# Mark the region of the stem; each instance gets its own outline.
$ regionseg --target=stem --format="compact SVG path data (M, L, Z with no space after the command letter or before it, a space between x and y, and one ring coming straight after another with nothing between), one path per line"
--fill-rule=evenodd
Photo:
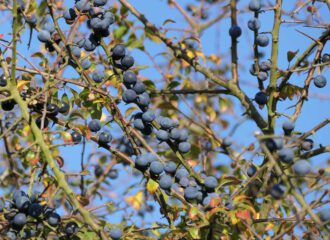
M237 38L233 37L231 37L231 59L232 63L231 65L232 77L232 81L236 84L238 84L238 71L237 64L238 60L237 53ZM230 4L231 8L231 26L236 26L237 24L237 15L236 0L231 0Z
M12 31L13 37L12 42L13 46L12 48L11 71L11 81L14 85L16 82L16 70L17 52L16 53L17 45L17 36L18 24L17 19L18 21L17 8L17 0L14 0L13 3L13 7L12 11L13 19Z
M270 80L269 89L270 93L269 100L267 105L268 109L268 133L274 133L275 123L276 125L276 93L276 84L278 76L277 74L279 43L279 34L281 21L282 1L283 0L277 0L275 8L274 7L275 15L273 28L272 35L272 47L271 60L272 64L270 72Z

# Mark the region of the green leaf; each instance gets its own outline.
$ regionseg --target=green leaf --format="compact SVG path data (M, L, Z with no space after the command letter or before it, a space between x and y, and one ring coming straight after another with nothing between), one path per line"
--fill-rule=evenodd
M45 0L41 1L41 2L37 8L36 15L40 17L41 16L44 14L47 6L47 2L48 1Z
M164 26L168 23L177 23L173 20L171 19L167 19L163 22L162 26Z
M113 33L115 38L119 38L119 39L123 36L128 32L128 28L125 26L120 26L120 27L114 30Z
M193 239L200 239L199 234L199 228L189 228L188 231Z
M286 84L281 91L279 95L280 97L281 98L285 100L287 98L289 98L291 101L295 95L299 95L303 92L303 88L299 87L295 85L290 84Z
M180 85L180 82L174 81L172 81L167 87L167 89L171 90L172 89Z
M156 87L153 81L149 80L145 80L147 81L143 81L143 82L145 85L147 89L147 90L151 90L152 91L156 89Z
M291 62L294 57L296 56L299 51L299 50L294 51L296 52L290 51L288 51L287 54L287 58L288 62Z
M161 40L156 36L154 34L150 29L146 29L145 32L147 38L148 38L152 41L156 43L161 43Z
M93 103L92 108L90 112L91 112L91 117L94 119L100 119L102 115L102 109L101 104L94 104Z
M91 240L97 239L100 237L94 232L87 232L83 231L85 232L79 232L78 235L80 238L80 239Z

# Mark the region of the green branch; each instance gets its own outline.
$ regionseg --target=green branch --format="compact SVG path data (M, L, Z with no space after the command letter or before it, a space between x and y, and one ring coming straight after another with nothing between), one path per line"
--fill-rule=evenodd
M277 68L278 64L279 38L279 34L281 21L282 1L283 0L278 0L276 1L276 5L274 8L275 15L274 19L274 23L272 33L272 41L271 60L272 64L270 72L270 79L269 90L270 94L269 99L267 106L268 110L268 133L274 133L274 130L276 122L276 100L277 96L276 91L277 93L276 86L278 77Z

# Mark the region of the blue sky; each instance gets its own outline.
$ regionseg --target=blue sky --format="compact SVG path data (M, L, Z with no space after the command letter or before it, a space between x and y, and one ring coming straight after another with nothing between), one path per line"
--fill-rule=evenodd
M312 41L295 30L307 33L313 37L318 37L323 30L307 27L300 25L283 24L280 33L279 68L287 69L287 52L298 50L300 54ZM152 22L160 27L166 19L173 19L176 23L168 23L166 27L183 28L187 26L182 16L176 9L168 7L165 0L133 0L128 1L141 12ZM231 20L227 19L214 25L201 36L201 43L205 54L215 53L220 55L224 64L230 62L230 39L228 35ZM239 40L238 48L239 60L239 79L256 85L256 79L247 72L252 62L252 51L253 33L246 28L247 21L252 17L252 13L248 12L238 16L239 24L243 28L243 33ZM311 98L304 106L301 116L296 123L296 130L305 132L329 116L330 101ZM132 176L130 167L115 166L120 170L120 177L111 183L109 195L115 201L120 198L113 197L112 193L121 196L126 187L135 183L139 185L140 179ZM65 162L64 170L73 171L80 171L80 154L82 145L66 147L61 148ZM255 141L252 134L257 130L254 123L247 121L236 131L234 138L238 145L245 145ZM29 32L25 31L21 38L22 42L17 49L23 54L29 57L32 52L39 50L40 46L34 31L31 49L28 51L26 45ZM329 145L330 141L328 134L330 130L329 125L311 137L316 144ZM273 12L267 12L260 15L262 26L260 32L271 32ZM135 59L136 65L143 65L152 66L151 62L144 52L132 49L131 54ZM152 56L165 51L170 51L161 44L157 44L147 41L145 46ZM161 75L152 67L151 67L140 71L140 74L158 82L161 80ZM293 105L297 98L292 101L286 101L279 105L279 112L291 115L293 110L287 108ZM327 153L313 159L312 163L316 168L323 167L330 154ZM5 34L5 39L9 40L10 25L8 21L4 24L5 19L0 19L0 34ZM326 88L318 89L312 84L310 94L330 95L330 83ZM302 86L306 73L296 74L291 78L290 83ZM322 7L319 11L322 21L329 23L330 17L328 9ZM252 99L257 90L249 85L243 84L241 86ZM103 150L97 150L96 144L87 144L86 160L90 153ZM120 220L120 216L128 214L124 210L110 217L111 221L116 223ZM156 209L146 222L151 222L161 217ZM282 134L281 123L285 120L283 117L278 119L276 134ZM292 1L285 1L284 9L289 11L293 8ZM239 1L238 6L239 11L245 9L248 1ZM111 131L116 138L122 134L117 131L118 127L112 125ZM237 116L243 112L238 102L234 100ZM189 115L193 115L184 104L180 104L180 108ZM217 128L220 137L225 137L229 132ZM270 46L262 50L266 53L264 60L270 57ZM68 77L78 76L68 69L64 74ZM325 69L322 74L330 80L329 69ZM215 8L210 10L210 15L215 16L219 10ZM170 31L167 36L175 37L178 32ZM180 0L179 3L183 6L192 1ZM19 66L29 65L19 59ZM324 52L330 52L329 44L325 47ZM93 157L91 163L96 164L98 159ZM139 218L131 218L138 223L142 223ZM228 116L228 121L234 121L234 117ZM104 200L97 200L96 204L106 202ZM130 14L129 18L136 21L136 18ZM73 1L65 1L70 7ZM196 78L203 79L200 75L196 73ZM260 111L265 116L266 108ZM299 16L307 13L303 9ZM127 195L133 195L135 191L130 191ZM120 104L121 109L127 109L124 105ZM319 18L314 17L314 24ZM159 90L163 84L158 84ZM118 28L116 24L112 29ZM114 2L110 1L109 7ZM157 58L161 62L161 56Z

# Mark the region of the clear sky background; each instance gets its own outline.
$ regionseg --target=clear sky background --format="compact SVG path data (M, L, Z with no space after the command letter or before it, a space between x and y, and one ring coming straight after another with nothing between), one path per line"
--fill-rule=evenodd
M247 21L254 15L249 12L238 15L238 21L243 31L242 35L239 39L238 49L239 59L239 80L245 82L241 86L252 99L258 88L250 86L258 84L256 78L247 73L252 62L252 54L253 34L247 27ZM309 27L304 24L299 25L283 24L281 28L279 42L279 66L282 70L288 67L287 52L299 50L301 54L312 41L295 30L299 30L313 37L317 38L323 30ZM309 101L305 103L302 113L296 124L296 130L304 132L310 129L330 115L330 83L324 89L318 89L312 84L310 90L311 96L327 96L326 101L315 97L310 97ZM172 19L176 23L168 23L165 27L182 28L188 27L181 14L175 8L169 8L166 0L130 0L129 2L141 12L152 22L157 26L161 26L166 19ZM228 33L230 26L230 19L228 18L219 23L215 24L202 35L201 42L205 55L215 53L222 58L222 64L230 62L230 39ZM106 196L102 200L98 198L95 204L103 203L110 199L116 202L122 200L125 189L132 184L138 184L137 189L129 191L126 195L134 195L140 188L140 177L134 177L130 168L119 165L115 167L120 171L119 178L112 181ZM136 65L150 66L149 68L141 70L139 74L157 82L158 89L161 89L163 80L160 74L156 71L147 55L139 50L132 50L131 54L135 59ZM65 162L64 171L80 171L80 156L82 145L61 148ZM233 136L237 146L247 145L255 141L253 134L257 129L254 123L247 120L236 132ZM36 37L36 32L34 31L31 48L27 49L29 31L26 30L21 37L21 42L17 50L26 56L30 56L34 52L40 50L40 45ZM0 34L4 34L4 39L10 40L11 26L8 13L0 12ZM329 145L330 124L311 137L316 144ZM273 12L261 13L260 20L262 25L260 32L271 32L273 21ZM316 25L317 21L330 24L330 16L329 11L324 5L319 11L319 16L310 17L312 23ZM156 44L147 40L145 47L152 56L165 51L170 51L162 44ZM312 164L316 169L325 166L325 162L330 158L330 153L313 158ZM122 216L129 216L130 210L124 209L108 217L112 223L118 223ZM286 108L295 104L297 97L292 101L286 101L280 104L279 111L289 115L294 111ZM289 83L302 86L306 76L305 72L300 74L294 74ZM152 214L148 216L144 222L148 225L156 220L164 222L157 208ZM88 143L86 151L85 162L89 154L99 150L94 143ZM145 223L138 217L129 218L129 223L140 225ZM284 1L284 10L292 11L294 1ZM282 117L278 119L276 134L282 134L281 123L286 119ZM236 116L240 116L243 112L238 102L234 100ZM241 0L238 4L238 10L245 10L249 1ZM231 129L225 130L217 128L217 136L225 137ZM117 126L112 126L111 131L116 138L122 135ZM215 7L209 11L210 18L217 15L219 7ZM271 46L263 49L265 55L264 60L270 57ZM65 71L65 77L73 77L78 76L70 70ZM193 115L184 104L180 104L180 108L189 115ZM330 76L329 69L324 69L323 75L330 81ZM196 1L177 0L183 6ZM171 37L181 35L174 31L170 31L167 35ZM330 53L330 47L329 42L323 51ZM19 59L19 66L29 65L25 62ZM71 7L74 1L66 1L67 7ZM91 163L96 164L99 158L93 157ZM302 10L298 17L306 15L306 10ZM228 116L228 121L236 121L233 116ZM120 108L124 110L128 107L121 103ZM162 57L156 57L156 61L163 62ZM196 79L203 79L200 74L196 74ZM266 109L262 109L262 114L266 117ZM136 21L135 17L129 14L129 18ZM118 27L119 23L112 26L112 30ZM219 164L222 160L219 156L216 160ZM107 6L111 6L114 1L110 1ZM125 207L124 202L118 206ZM315 6L322 6L318 2ZM111 94L117 94L113 90ZM82 31L87 30L82 27ZM153 203L152 198L149 203ZM224 162L228 164L229 160Z

